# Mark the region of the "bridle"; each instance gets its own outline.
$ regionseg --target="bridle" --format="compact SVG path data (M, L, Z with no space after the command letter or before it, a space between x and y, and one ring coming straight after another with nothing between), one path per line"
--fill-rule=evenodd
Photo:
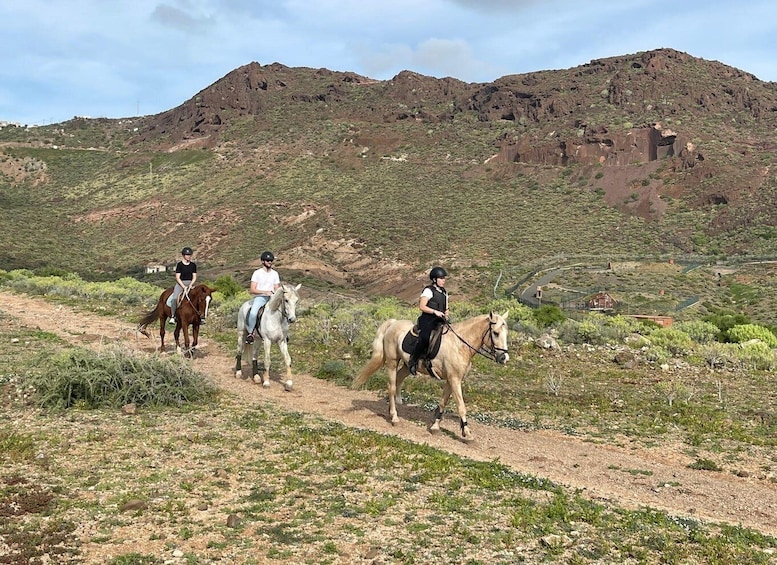
M453 333L456 337L476 354L483 356L490 360L498 363L498 354L508 354L508 349L496 347L496 345L493 337L492 328L497 323L489 319L489 324L481 337L481 345L477 348L472 345L454 330L450 322L445 322L447 329ZM488 335L490 339L490 347L486 348L485 344L486 340L486 335Z
M191 306L194 311L197 315L199 319L200 324L204 318L205 319L207 315L207 307L208 303L207 296L203 297L199 297L198 302L200 303L204 303L204 313L197 307L191 299L188 291L185 296L186 300Z
M287 293L286 289L282 284L278 291L282 294L281 300L281 304L279 308L283 319L289 320L286 304L287 302L285 297L286 291Z

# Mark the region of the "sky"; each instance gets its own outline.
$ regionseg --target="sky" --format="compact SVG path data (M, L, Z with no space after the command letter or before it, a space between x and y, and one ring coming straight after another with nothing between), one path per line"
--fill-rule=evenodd
M77 116L121 118L160 113L180 105L233 70L251 62L354 72L377 80L389 80L404 69L439 78L452 77L468 82L489 82L506 75L575 67L597 59L669 47L699 58L718 61L751 73L763 81L777 81L777 0L659 2L655 0L0 0L0 121L42 125L61 122Z

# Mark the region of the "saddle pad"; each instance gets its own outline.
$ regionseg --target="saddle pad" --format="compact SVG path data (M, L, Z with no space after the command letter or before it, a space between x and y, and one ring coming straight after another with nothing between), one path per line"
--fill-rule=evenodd
M431 332L428 352L423 357L427 359L433 359L439 351L442 336L447 326L440 324ZM412 330L407 333L403 339L401 347L405 353L412 354L414 350L418 337L417 332L418 328L416 324Z

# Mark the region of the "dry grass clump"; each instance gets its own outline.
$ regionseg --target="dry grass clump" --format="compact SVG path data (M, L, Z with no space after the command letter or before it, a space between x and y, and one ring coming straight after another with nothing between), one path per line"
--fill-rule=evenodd
M97 352L82 348L67 348L47 358L38 371L30 373L26 384L34 389L37 403L42 407L65 408L76 406L89 408L108 407L116 408L129 404L140 406L179 406L211 400L216 393L216 387L208 378L192 369L186 361L178 356L164 357L157 355L140 354L124 347L116 346L105 348Z

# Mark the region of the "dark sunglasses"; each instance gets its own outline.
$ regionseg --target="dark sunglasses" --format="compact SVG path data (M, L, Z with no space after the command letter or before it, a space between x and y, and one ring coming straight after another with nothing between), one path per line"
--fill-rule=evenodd
M272 263L275 261L273 260L269 260L265 259L265 260L262 261L265 262Z

